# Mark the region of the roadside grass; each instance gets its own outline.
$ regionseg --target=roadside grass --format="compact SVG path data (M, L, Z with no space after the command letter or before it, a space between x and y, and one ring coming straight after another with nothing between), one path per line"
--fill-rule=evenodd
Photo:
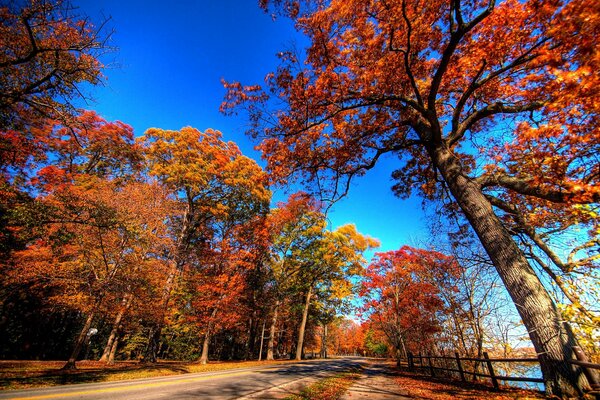
M340 399L353 383L360 378L361 374L358 370L353 370L351 371L339 373L333 376L322 379L304 388L299 394L286 397L285 400L335 400Z
M211 362L205 365L192 362L186 362L166 361L150 364L131 361L123 361L110 365L96 361L78 361L76 370L60 370L66 361L18 361L0 361L0 390L9 390L47 387L68 384L106 382L201 372L209 372L288 363L294 361L286 360L264 361L222 362Z

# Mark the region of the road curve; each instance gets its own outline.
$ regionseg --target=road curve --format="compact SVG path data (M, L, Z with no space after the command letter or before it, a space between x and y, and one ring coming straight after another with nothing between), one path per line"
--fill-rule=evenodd
M269 398L268 394L271 390L315 377L322 377L337 372L360 366L362 358L341 358L339 359L307 361L291 364L232 370L209 373L200 373L103 383L67 385L48 388L0 392L0 399L40 400L51 399L76 399L95 400L99 399L122 400L142 400L165 399L171 400L202 399L239 399L244 397L253 398Z

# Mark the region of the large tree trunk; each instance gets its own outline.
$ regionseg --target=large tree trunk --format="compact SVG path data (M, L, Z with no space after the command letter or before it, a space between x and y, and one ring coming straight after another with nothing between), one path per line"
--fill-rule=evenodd
M72 369L76 369L76 365L75 363L79 355L85 344L86 339L88 339L88 333L94 318L95 314L93 311L88 316L80 333L70 356L66 364L61 368L64 370Z
M131 293L127 293L124 297L121 303L121 306L117 315L115 318L107 343L105 347L102 355L99 361L108 362L111 352L113 348L113 344L117 338L121 323L124 316L131 304L133 296Z
M302 358L305 331L308 314L310 304L310 300L312 293L312 286L309 286L305 299L305 303L301 323L299 328L298 339L296 350L295 360L301 360Z
M582 374L578 374L573 366L564 361L572 359L572 346L576 345L576 340L569 326L563 322L560 313L546 289L507 230L494 212L491 205L478 185L471 180L463 173L460 163L450 150L443 146L430 151L434 164L440 171L452 194L476 233L490 258L495 266L521 317L539 358L547 393L562 396L579 396L585 384Z
M274 360L274 344L278 314L278 310L281 302L277 300L274 307L272 317L271 323L269 331L269 339L267 347L267 353L266 360Z

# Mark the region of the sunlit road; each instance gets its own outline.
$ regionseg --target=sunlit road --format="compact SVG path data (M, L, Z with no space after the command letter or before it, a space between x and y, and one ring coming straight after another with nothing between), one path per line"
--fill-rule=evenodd
M301 382L311 377L320 377L359 366L362 360L358 358L343 358L345 359L320 360L258 368L241 369L211 373L201 373L106 383L69 385L50 388L0 392L0 399L29 399L33 400L52 399L108 399L112 400L157 399L182 400L187 399L237 399L245 397L254 398L270 398L269 393L274 392L279 388Z

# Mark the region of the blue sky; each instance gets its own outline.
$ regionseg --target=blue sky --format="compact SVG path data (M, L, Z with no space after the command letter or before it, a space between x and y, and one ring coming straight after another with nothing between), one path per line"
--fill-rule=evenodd
M137 136L149 128L178 129L190 125L199 129L213 128L222 131L225 139L236 142L245 154L257 160L261 157L253 148L255 144L244 135L246 121L241 117L226 117L219 113L219 107L225 92L221 84L221 79L241 81L246 84L262 83L265 75L277 67L277 53L295 44L300 47L304 43L288 20L281 18L274 20L259 8L257 0L174 0L168 1L140 0L73 0L74 5L95 21L101 21L103 16L112 18L107 25L114 30L110 44L118 49L103 59L107 65L105 86L91 89L90 93L95 100L85 106L98 112L108 120L120 120L133 126ZM349 196L334 206L329 215L333 227L355 222L360 232L380 239L382 243L381 251L397 249L404 244L416 245L428 237L420 199L399 200L391 192L391 173L395 164L394 157L388 157L364 177L354 183ZM282 189L277 189L274 197L280 201L286 196Z

